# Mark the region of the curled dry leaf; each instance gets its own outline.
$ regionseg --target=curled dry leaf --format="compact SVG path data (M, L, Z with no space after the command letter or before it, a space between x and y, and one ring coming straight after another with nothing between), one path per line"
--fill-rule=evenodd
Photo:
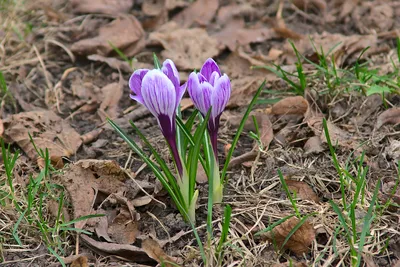
M48 149L50 156L57 158L65 157L69 157L76 153L82 142L79 134L64 120L51 111L32 111L30 112L24 112L13 115L3 121L5 126L4 137L6 142L14 142L32 159L36 159L38 155L33 144L30 142L29 134L31 135L35 144L38 149Z
M307 112L308 108L308 103L304 97L300 96L295 96L291 97L288 97L283 99L276 103L272 106L271 113L276 115L295 114L304 114Z
M133 5L134 0L70 0L74 13L97 13L113 15L118 15L121 13L128 13Z
M213 0L197 0L174 17L173 20L183 27L188 28L195 23L199 24L201 26L207 26L209 22L213 19L219 6L219 1Z
M312 243L315 238L315 231L312 225L306 220L296 231L289 239L286 243L284 247L290 250L299 256L309 251L309 247ZM300 221L297 217L292 217L281 224L277 226L270 232L264 235L266 238L272 242L276 242L277 245L281 247L290 232L293 228L297 226Z
M150 34L150 40L160 43L164 48L165 50L161 53L163 57L172 59L178 67L189 70L200 69L207 58L215 56L219 54L218 43L215 39L211 38L204 29L195 28L193 29L178 29L174 31L166 33L154 32Z
M378 116L377 121L375 127L377 129L381 128L383 125L388 124L399 124L400 122L400 108L391 108L383 112Z
M95 197L95 192L99 191L99 190L107 194L115 193L123 191L125 189L123 181L126 179L124 171L120 167L115 161L105 160L81 160L73 164L69 165L69 167L60 177L61 182L69 193L73 209L73 218L75 219L92 213L92 208ZM74 224L76 228L81 228L85 225L85 221L80 221Z
M312 189L308 184L302 181L299 181L288 179L286 180L285 180L287 185L289 189L290 190L296 194L296 196L303 200L309 200L313 201L317 203L320 201L318 197Z
M159 263L164 263L164 266L171 267L175 266L176 265L172 264L176 262L164 252L160 246L155 240L149 238L142 241L142 249L146 252L148 256L155 260ZM167 262L171 262L172 263L167 263Z
M80 235L82 242L91 249L98 253L103 254L116 256L120 257L125 260L130 261L137 263L141 263L152 264L156 263L143 249L132 245L124 244L120 244L104 242L97 241L85 235Z
M100 28L97 36L93 38L85 39L78 41L71 46L71 51L80 55L88 55L97 54L102 56L106 56L112 52L113 48L110 43L122 51L128 57L136 54L144 48L145 44L144 37L145 39L144 31L139 21L133 15L125 15L119 17L112 22Z

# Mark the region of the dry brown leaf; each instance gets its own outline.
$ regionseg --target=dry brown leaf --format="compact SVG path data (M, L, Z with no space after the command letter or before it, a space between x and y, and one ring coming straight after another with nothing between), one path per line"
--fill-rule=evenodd
M130 213L127 209L120 209L120 212L113 220L108 226L108 234L112 240L119 244L131 244L135 242L137 236L139 235L138 224L137 222L132 220Z
M251 43L259 43L272 38L277 37L273 29L266 27L262 25L257 25L253 28L246 28L244 20L241 18L234 18L227 23L223 29L212 36L216 38L222 46L221 48L228 47L231 51L235 51L239 46L247 45Z
M149 264L153 264L153 259L149 257L145 251L141 248L132 245L124 244L120 244L104 242L100 242L93 239L85 235L80 235L82 242L91 249L98 253L109 255L117 256L123 259L137 263Z
M123 182L126 178L125 173L115 161L105 160L81 160L68 166L70 167L60 176L61 182L67 190L70 196L73 209L73 218L75 219L92 213L92 207L94 202L95 194L98 190L108 194L120 192L126 189ZM74 224L76 228L81 228L85 225L86 221L80 221Z
M219 6L219 1L213 0L197 0L174 17L173 16L173 21L177 22L180 25L185 28L189 28L191 26L195 23L199 24L199 26L207 26L214 17Z
M337 144L341 146L351 148L357 150L361 148L358 146L358 142L355 140L351 134L335 125L335 124L328 120L327 122L327 126L329 134L332 144ZM327 142L325 131L323 130L320 137L322 141L323 142Z
M62 157L56 156L50 156L50 164L57 169L62 169L64 167L64 163ZM45 168L45 164L46 164L44 159L40 157L40 158L37 159L37 164L38 166L41 170Z
M257 9L253 7L250 3L246 3L240 4L233 3L229 5L223 6L218 10L217 19L216 19L219 25L224 25L230 21L233 18L241 16L246 16L253 17L257 14Z
M314 136L310 138L309 138L305 144L304 147L305 153L306 155L314 153L319 153L325 150L324 149L322 146L322 142L320 137L318 136Z
M121 13L128 13L133 5L134 0L70 0L74 13L99 13L113 15L118 15Z
M229 170L235 167L239 166L244 163L250 161L252 161L257 157L258 153L257 151L249 151L251 152L247 152L239 156L232 158L230 162L229 161L228 170Z
M81 139L84 144L88 144L96 140L103 131L105 129L101 128L97 128L81 136Z
M85 256L80 256L80 257L76 259L71 263L70 267L86 267L90 266L88 264L88 258Z
M150 196L146 195L141 197L136 198L133 200L132 201L133 206L136 207L144 206L148 204L152 201L152 198Z
M215 39L211 38L204 29L196 28L191 29L178 29L167 33L155 32L151 33L149 39L153 41L158 42L166 49L161 53L163 57L172 59L178 67L189 70L200 69L207 58L217 56L220 51L217 47L218 43Z
M101 101L100 108L99 106L98 113L101 118L104 122L108 116L110 118L114 118L118 117L118 111L117 113L118 105L119 101L123 94L123 86L120 81L119 83L112 83L107 85L101 89L103 99Z
M286 183L288 187L291 191L295 192L296 196L303 200L310 200L319 203L319 198L308 184L302 181L298 181L289 179L285 179Z
M288 28L285 23L283 19L278 19L275 21L275 25L273 29L278 36L282 38L290 39L295 40L300 40L305 39L302 35Z
M391 108L383 112L378 116L377 121L375 127L377 129L381 128L383 125L388 124L399 124L400 122L400 108Z
M149 238L143 241L142 242L142 249L146 252L148 256L155 260L159 263L164 263L166 267L171 267L176 266L167 262L175 263L175 261L164 252L160 246L155 240Z
M261 123L259 125L260 136L260 140L266 151L268 149L271 142L274 138L273 127L268 115L268 114L264 114L266 113L260 115L260 119Z
M101 27L97 36L93 38L85 39L78 41L71 46L71 51L80 55L90 55L97 54L102 56L106 56L114 50L110 43L122 51L128 57L135 55L143 49L145 45L144 37L145 38L144 31L139 21L133 15L125 15L119 17L110 23Z
M315 238L315 231L312 225L307 221L306 221L294 233L287 242L284 247L290 250L299 256L309 251L309 247L312 243ZM265 234L265 237L272 242L276 242L276 243L280 248L290 232L293 228L297 226L300 221L297 217L292 217L281 224L275 227L272 231Z
M172 10L178 7L184 7L188 4L182 0L153 0L151 1L143 1L142 7L142 11L145 15L150 16L156 16L160 15L163 11L168 10Z
M279 118L279 122L280 122L284 123L284 119L287 118L288 120L286 124L279 132L275 134L274 139L276 141L283 146L285 146L289 145L292 141L296 140L296 138L299 132L299 131L296 130L299 128L299 122L303 119L303 115L284 115Z
M36 159L38 155L29 137L30 133L36 146L36 147L44 150L48 148L50 156L59 158L64 157L69 157L75 154L82 142L79 134L64 120L51 111L33 111L29 112L24 112L13 115L3 121L5 128L4 137L7 142L14 142L32 159Z
M327 4L325 0L293 0L292 3L297 7L302 10L306 11L311 10L316 10L322 13L325 12L326 8L327 8Z
M338 10L340 10L339 19L342 19L348 15L354 10L357 5L359 1L360 0L346 0L342 2L343 4L341 8Z
M291 97L288 97L283 99L276 103L272 106L271 113L276 115L295 114L299 114L301 115L306 113L308 109L308 102L301 96L295 96Z

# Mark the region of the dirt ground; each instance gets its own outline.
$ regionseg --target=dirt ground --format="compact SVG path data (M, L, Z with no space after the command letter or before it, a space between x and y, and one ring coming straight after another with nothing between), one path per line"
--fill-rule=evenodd
M141 144L129 123L132 119L166 160L169 152L155 119L147 110L129 98L128 80L134 69L153 68L153 52L162 60L169 58L175 61L183 83L191 71L200 69L206 58L213 57L231 80L232 96L222 119L218 142L220 162L224 162L227 149L231 143L244 112L260 84L266 79L266 84L252 113L260 126L262 148L247 134L255 129L251 120L246 124L230 166L223 202L232 206L232 219L222 266L351 266L351 251L363 242L360 266L400 266L400 239L399 212L400 198L398 164L400 157L400 96L400 48L395 41L400 35L400 2L393 0L248 0L151 0L66 0L12 1L2 0L0 4L0 66L6 85L1 84L0 134L9 149L3 151L0 184L0 266L60 266L60 261L75 266L156 266L162 257L181 266L204 266L192 229L182 218L160 183L108 124L106 118L111 118ZM198 182L200 192L196 226L202 240L206 243L207 186L200 172ZM260 234L265 229L282 219L297 212L307 220L290 236L299 219L291 219ZM216 205L213 217L215 235L220 236L223 205ZM193 112L193 104L186 93L182 106L184 119ZM282 172L289 190L295 192L295 208L283 187L277 170ZM298 73L300 65L305 78L305 87L298 77L288 75L294 85L282 78L282 73ZM323 126L325 117L336 157L332 156ZM10 171L6 152L21 153ZM357 233L354 239L348 238L341 217ZM90 214L106 214L67 224L71 220ZM48 167L43 159L47 147L52 166ZM342 210L341 216L333 207L332 201ZM344 204L354 203L352 214ZM368 222L370 227L363 238L363 230ZM214 250L206 246L211 258ZM85 231L78 235L76 229Z

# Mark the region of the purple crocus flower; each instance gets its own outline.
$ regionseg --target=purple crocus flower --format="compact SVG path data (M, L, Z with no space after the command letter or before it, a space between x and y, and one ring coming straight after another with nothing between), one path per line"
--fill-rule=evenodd
M176 111L186 89L186 83L181 86L180 83L179 74L173 62L169 59L164 61L161 69L147 70L149 69L139 69L134 72L130 78L129 85L131 92L130 97L145 106L157 119L162 132L168 143L173 154L176 166L181 177L183 173L182 163L178 152L176 140L176 120L175 122Z
M192 72L189 77L188 82L188 91L191 98L196 107L204 117L207 113L211 106L212 108L208 128L209 133L214 152L215 157L217 160L217 134L219 126L220 117L226 106L230 97L231 89L230 80L226 74L222 75L217 64L213 59L209 58L204 63L199 73Z

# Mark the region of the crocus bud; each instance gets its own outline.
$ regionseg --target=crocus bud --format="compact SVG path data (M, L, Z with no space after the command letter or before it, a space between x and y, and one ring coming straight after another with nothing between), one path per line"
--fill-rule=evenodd
M179 74L174 63L168 59L163 64L161 70L157 69L152 70L144 69L139 69L134 72L130 78L129 82L129 86L131 90L131 98L142 104L156 117L163 134L167 141L171 149L180 176L182 176L182 163L178 151L176 141L176 120L175 122L176 111L179 104L186 89L186 84L181 86L180 83Z
M219 125L220 117L226 106L230 98L231 90L230 80L226 74L222 75L217 64L213 59L209 58L203 65L199 73L192 72L189 77L188 82L188 92L194 104L204 117L207 113L211 106L212 107L211 114L208 124L208 129L215 156L217 159L217 136Z

